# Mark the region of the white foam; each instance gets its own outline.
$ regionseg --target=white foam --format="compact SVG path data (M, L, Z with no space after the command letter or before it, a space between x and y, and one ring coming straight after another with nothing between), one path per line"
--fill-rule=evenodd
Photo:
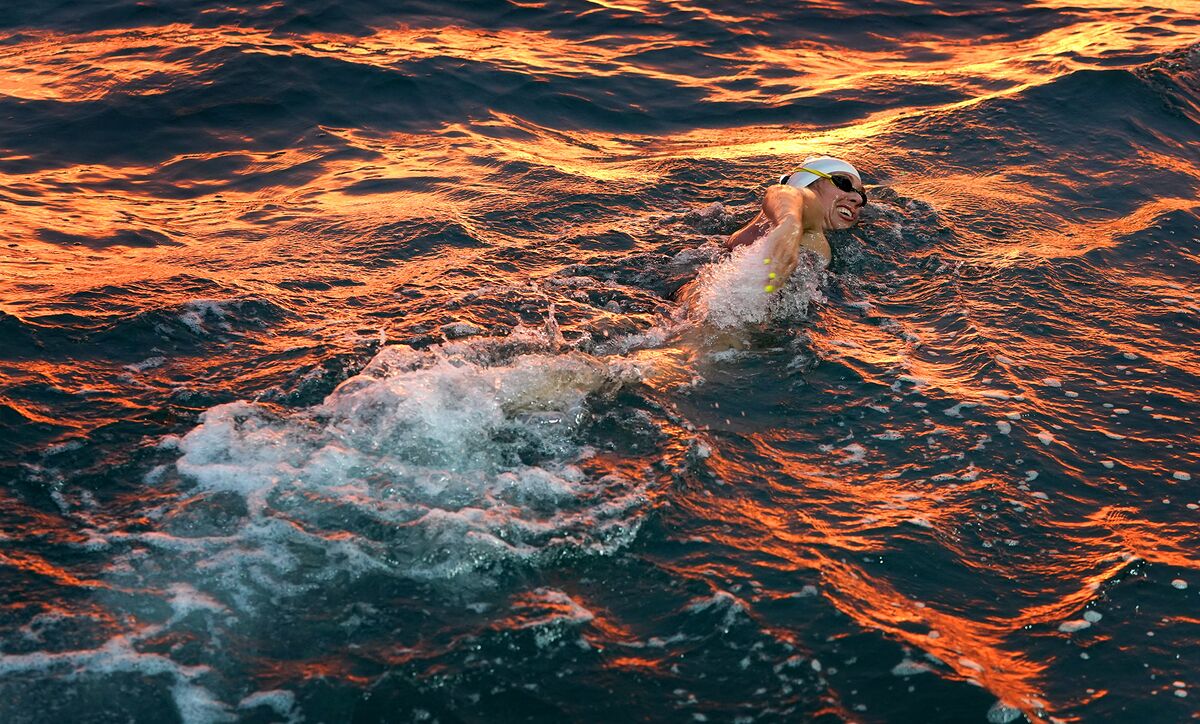
M185 680L179 680L171 688L172 697L180 714L180 718L184 724L214 724L235 721L234 717L230 716L226 706L217 699L209 690Z
M188 584L179 583L169 586L168 591L173 613L168 625L176 622L193 612L224 612L228 609L210 597L197 591Z
M966 409L977 407L979 403L968 401L962 401L944 410L944 414L951 417L960 418L962 417L961 411L965 408Z
M405 347L384 347L360 374L345 381L319 405L306 410L281 412L265 404L238 401L207 410L199 426L179 441L178 471L204 491L232 491L246 499L250 515L237 534L243 541L210 562L232 586L249 569L273 589L272 575L298 566L293 549L317 547L345 569L386 571L417 578L448 578L492 566L501 560L530 559L565 548L605 553L627 544L640 524L646 482L611 475L592 480L575 464L590 454L573 437L586 415L589 396L609 392L640 378L639 368L626 361L607 362L582 354L532 352L492 365L500 346L530 341L514 339L455 343L418 351ZM322 530L345 534L345 510L396 531L386 544L354 535L321 535ZM163 536L153 543L168 546L197 545Z
M199 299L187 302L183 306L184 311L179 315L180 321L192 330L196 335L203 335L209 333L209 324L220 330L230 330L226 315L230 306L239 304L239 300L225 300Z
M1083 619L1077 619L1064 622L1059 625L1058 630L1065 633L1073 633L1090 628L1092 624L1089 620Z
M260 706L266 706L273 710L277 715L291 724L295 724L303 720L303 716L298 713L295 708L296 704L295 696L292 692L284 690L259 691L243 698L239 703L237 709L242 710L253 709Z
M135 364L126 365L125 368L133 372L140 372L160 366L166 362L166 357L159 355L155 355Z
M136 650L131 639L125 636L117 636L98 648L54 653L40 652L25 654L0 656L0 675L53 672L55 676L69 681L85 677L100 677L123 673L136 673L143 677L166 676L173 678L171 693L183 724L213 724L230 720L229 711L210 692L195 683L196 679L210 670L204 666L185 666L159 654L143 653Z
M1016 720L1022 716L1021 710L997 700L989 709L986 715L987 721L991 724L1007 724Z
M846 457L836 462L840 465L864 462L867 451L865 447L858 443L851 443L840 449L846 453Z
M892 668L891 673L896 676L906 677L931 672L932 668L926 664L906 658Z
M747 603L729 592L718 590L712 596L694 599L686 606L686 610L693 613L699 613L711 611L722 612L722 627L729 630L739 618L744 617L749 608Z
M483 334L486 330L480 326L467 322L460 322L462 321L441 325L440 330L447 339L456 339Z

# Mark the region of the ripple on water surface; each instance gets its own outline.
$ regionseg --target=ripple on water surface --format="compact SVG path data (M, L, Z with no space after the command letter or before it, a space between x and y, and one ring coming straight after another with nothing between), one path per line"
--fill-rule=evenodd
M0 139L0 431L6 615L0 618L0 719L216 721L610 719L933 721L1178 720L1194 715L1196 534L1197 292L1197 11L1194 1L1154 9L1031 1L992 6L761 3L750 12L667 2L426 5L303 1L197 10L185 2L5 6ZM846 154L863 169L872 200L857 230L830 236L837 255L829 273L803 268L780 295L764 295L760 246L726 256L718 242L753 216L765 184L812 153Z

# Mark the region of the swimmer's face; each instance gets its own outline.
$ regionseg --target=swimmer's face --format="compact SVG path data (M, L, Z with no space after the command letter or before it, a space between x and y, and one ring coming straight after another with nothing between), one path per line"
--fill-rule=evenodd
M852 191L843 191L828 179L821 179L812 185L812 189L820 200L825 211L825 228L842 230L850 228L858 222L865 192L861 196L862 186L860 180L845 174L831 174L836 177L840 176L850 181L853 187Z

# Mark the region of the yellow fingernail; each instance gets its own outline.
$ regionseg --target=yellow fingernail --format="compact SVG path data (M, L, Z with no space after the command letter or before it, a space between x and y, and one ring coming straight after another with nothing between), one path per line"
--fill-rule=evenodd
M769 279L775 279L777 275L776 274L775 272L770 272L768 276L769 276Z
M771 259L769 258L764 258L763 263L765 264L769 264L771 263Z
M766 285L764 289L768 293L772 293L775 289L773 285Z

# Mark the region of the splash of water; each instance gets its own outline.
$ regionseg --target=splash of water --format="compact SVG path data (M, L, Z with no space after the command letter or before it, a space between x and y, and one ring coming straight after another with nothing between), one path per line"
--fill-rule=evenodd
M296 533L273 523L281 517L319 535L345 529L345 516L370 518L390 532L386 541L355 537L342 545L347 563L418 579L446 579L510 559L531 559L563 547L609 552L635 533L643 500L641 484L612 475L591 476L580 467L591 453L577 435L591 413L593 402L640 378L637 367L621 360L605 361L577 352L524 351L505 360L501 348L531 340L508 338L493 342L453 343L421 351L402 346L384 348L359 375L345 381L317 407L284 413L266 404L242 401L214 407L204 414L201 424L176 442L183 454L174 467L207 495L232 494L244 499L249 520L239 534L264 551L296 538ZM286 552L272 562L284 576L297 561Z
M819 287L824 276L815 254L804 253L791 277L776 292L764 292L764 261L768 256L769 237L765 236L754 243L735 249L729 257L702 270L691 296L694 301L693 317L723 330L754 324L795 321L805 317L811 302L824 300Z

